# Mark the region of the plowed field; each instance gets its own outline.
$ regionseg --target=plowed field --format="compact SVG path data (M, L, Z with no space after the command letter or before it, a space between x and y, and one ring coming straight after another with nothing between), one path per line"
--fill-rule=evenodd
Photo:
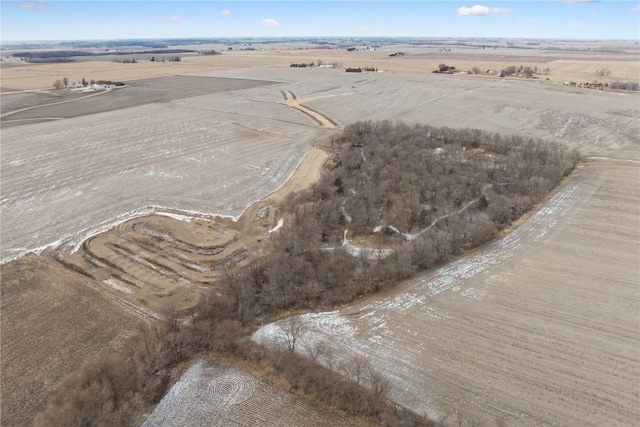
M60 380L97 354L118 351L129 335L141 327L141 319L133 315L115 300L103 298L102 293L95 283L46 258L28 254L20 260L1 266L1 313L2 317L1 352L2 384L0 391L2 426L32 426L33 415L44 409L48 399Z
M328 412L325 408L319 407L243 369L223 361L211 361L200 360L189 369L169 391L144 423L142 427L237 426L280 426L284 427L303 426L349 426L354 424L345 418Z

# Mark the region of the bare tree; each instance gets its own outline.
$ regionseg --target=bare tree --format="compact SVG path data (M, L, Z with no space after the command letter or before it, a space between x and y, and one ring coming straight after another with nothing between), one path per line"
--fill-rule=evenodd
M239 274L237 269L230 265L226 264L223 269L223 282L225 286L231 295L235 293L235 287L236 287Z
M473 67L471 68L473 69L471 69L474 74L477 75L481 72L480 71L479 67L475 66Z
M64 77L62 81L65 88L66 87L67 87L69 83L69 79L66 77Z
M297 344L300 338L305 334L309 327L308 322L306 319L300 316L291 316L283 321L281 326L283 330L284 334L284 339L287 345L287 347L290 353L294 353Z
M320 357L321 356L325 355L327 348L326 344L322 341L318 341L313 344L309 350L309 353L311 357L314 362L317 362Z
M355 355L343 365L342 369L349 378L354 381L359 385L362 384L367 377L368 372L372 369L370 363L367 359L360 355Z
M372 391L377 398L381 398L386 396L389 391L390 387L390 383L388 379L380 372L376 370L370 365L369 365L366 372L367 379Z

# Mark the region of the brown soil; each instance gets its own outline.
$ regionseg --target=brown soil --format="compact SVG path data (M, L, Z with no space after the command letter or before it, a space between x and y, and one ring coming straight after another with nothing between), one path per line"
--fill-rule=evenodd
M274 84L275 82L253 79L252 80L178 75L177 76L142 79L128 82L123 87L95 92L79 92L62 89L48 92L53 96L57 96L64 99L51 102L42 102L44 97L38 97L30 93L15 93L3 95L3 105L5 99L9 99L9 104L19 108L9 108L3 106L3 111L0 117L3 127L12 126L23 124L26 119L31 123L38 120L46 120L52 117L59 118L70 118L118 110L158 102L168 102L201 95L209 95L232 91L236 91Z
M335 122L323 114L317 111L313 110L306 106L301 103L305 100L298 100L292 92L288 91L283 91L284 98L287 105L300 111L309 116L319 123L322 127L330 129L335 129L337 126Z
M61 379L98 354L117 351L131 333L138 330L142 325L140 319L131 315L112 299L105 299L95 283L47 258L33 255L28 255L15 262L3 265L0 269L1 277L1 315L2 319L1 358L2 385L0 389L1 417L0 423L4 426L30 426L34 415L45 408L48 399Z

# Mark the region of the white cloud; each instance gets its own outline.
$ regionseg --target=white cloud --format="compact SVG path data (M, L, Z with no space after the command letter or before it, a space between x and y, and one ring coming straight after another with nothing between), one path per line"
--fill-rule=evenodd
M371 28L366 26L361 26L359 30L361 33L365 33L366 34L371 32Z
M279 23L276 19L270 18L266 18L261 21L262 26L265 27L275 27L279 25Z
M569 4L573 4L590 3L596 3L600 1L601 0L565 0L565 3Z
M598 13L594 12L591 12L590 15L591 18L595 18L598 17Z
M225 9L219 12L219 14L223 16L229 16L233 13L228 9Z
M579 22L574 22L576 21L572 22L571 21L570 25L575 28L578 28L583 26L583 23Z
M162 20L162 17L159 15L154 15L153 14L152 19L158 21Z
M20 2L15 5L20 8L36 10L41 10L46 8L46 0L39 0L37 1L32 1Z
M169 20L173 22L178 22L183 20L183 17L178 15L176 15L169 18Z
M463 6L458 8L457 11L458 15L463 16L475 16L498 15L507 15L511 12L510 9L504 8L490 8L486 6L480 5L476 5L469 7Z
M632 9L633 12L640 12L640 5L637 6Z

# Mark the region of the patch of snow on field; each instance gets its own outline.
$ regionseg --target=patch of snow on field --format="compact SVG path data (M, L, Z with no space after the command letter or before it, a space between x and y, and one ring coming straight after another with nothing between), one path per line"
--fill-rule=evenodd
M134 291L130 286L123 282L119 280L112 277L109 278L104 280L102 280L102 283L107 285L119 291L130 294L134 292Z
M474 288L468 288L461 292L461 295L465 297L475 299L479 301L480 301L485 298L486 292L486 291L481 290Z
M337 311L332 311L323 313L308 313L300 316L301 320L306 326L299 340L303 348L310 348L314 344L322 341L324 335L333 335L338 341L348 342L354 338L358 332L358 328L351 323L349 319L343 316ZM283 321L278 321L261 326L252 336L252 340L262 344L279 344L285 339L286 333L283 327Z
M274 322L262 326L252 335L252 339L257 342L262 344L277 343L286 335L284 331L278 322Z
M153 169L149 169L151 170L146 171L144 175L148 177L158 178L169 179L180 179L184 178L184 176L178 173L170 171L160 171Z
M449 313L445 312L442 310L437 308L426 306L425 305L423 312L426 312L429 318L436 320L445 320L452 319L452 317Z
M193 263L186 263L185 266L193 270L203 273L209 272L210 270L197 264Z
M349 339L354 337L358 331L357 326L353 325L348 319L341 315L339 311L335 311L320 313L311 313L303 315L303 319L307 319L315 324L319 329L339 335L342 339Z
M169 217L180 221L186 222L190 222L194 219L193 216L182 215L163 211L159 211L155 213L157 214L156 215Z
M411 292L401 293L392 298L390 301L386 302L379 307L381 308L403 314L407 312L413 308L424 304L427 298L423 295L418 295Z
M272 234L274 232L278 230L283 226L284 222L283 218L280 218L277 223L274 227L268 230L268 234Z
M355 257L364 257L368 259L383 259L387 257L393 253L393 249L389 248L378 249L372 248L366 248L351 244L349 241L345 240L343 242L343 246L347 253Z
M238 369L230 368L225 369L221 374L217 375L215 369L206 367L206 363L200 360L188 369L163 398L152 413L143 424L142 427L172 426L189 426L200 421L206 420L207 425L222 425L224 421L223 416L232 406L244 403L252 397L256 389L255 380ZM218 423L214 421L218 418Z
M95 258L88 253L85 254L85 259L91 263L92 264L100 268L107 268L107 265L101 261Z
M33 253L38 255L46 250L51 249L57 247L61 245L69 239L66 238L62 238L48 244L43 245L38 247L29 249L27 248L14 248L6 249L5 252L10 254L4 258L0 261L0 265L13 261L28 253Z

